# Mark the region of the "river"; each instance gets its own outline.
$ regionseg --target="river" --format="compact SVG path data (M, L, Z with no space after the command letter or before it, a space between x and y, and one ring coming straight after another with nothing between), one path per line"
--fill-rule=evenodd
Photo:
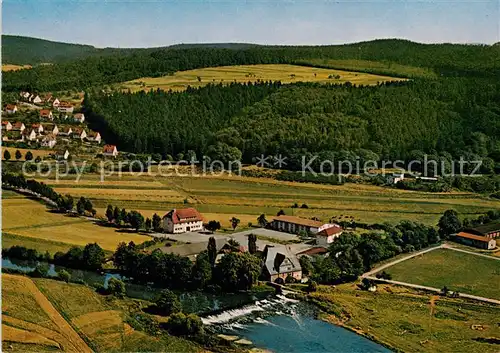
M279 295L270 297L268 293L239 294L219 296L198 292L188 292L179 295L184 311L201 315L204 323L220 333L238 336L249 340L257 347L266 349L276 353L302 353L309 352L313 353L332 352L354 353L361 352L391 352L384 347L344 328L316 319L316 309L308 304ZM120 278L120 274L112 273L98 273L61 267L50 264L47 276L56 276L58 270L65 269L71 274L73 280L81 280L88 284L99 283L106 286L111 277ZM148 286L126 283L127 295L131 297L150 300L156 296L161 289ZM34 270L37 263L14 259L2 258L2 267L27 272Z

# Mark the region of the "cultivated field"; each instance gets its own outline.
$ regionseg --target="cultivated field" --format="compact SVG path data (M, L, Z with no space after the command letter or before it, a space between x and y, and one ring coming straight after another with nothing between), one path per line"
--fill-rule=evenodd
M66 216L58 213L51 213L42 203L26 198L7 198L2 201L2 232L8 234L6 244L31 246L38 240L42 241L39 246L41 250L52 252L60 251L64 244L84 246L88 243L96 242L105 250L114 251L119 243L132 241L140 243L151 238L133 233L121 233L112 228L103 227L93 224L93 222L83 218Z
M16 351L24 351L33 349L39 351L53 349L65 351L92 352L89 347L40 291L35 285L32 280L26 277L2 274L2 311L3 351L11 343L15 344Z
M379 285L377 293L358 290L354 284L345 284L338 286L334 289L330 286L321 286L318 292L312 294L313 298L322 302L333 315L322 316L325 320L344 325L352 330L366 335L397 349L392 350L407 352L463 352L476 353L498 352L498 345L482 341L494 337L498 338L498 317L500 317L500 308L496 306L473 303L460 299L445 298L414 291L409 289L387 285ZM478 325L477 329L473 329L473 325Z
M48 279L31 279L21 276L3 274L2 279L3 290L2 297L2 318L3 350L18 352L34 351L103 352L162 351L191 352L200 351L197 346L185 340L164 334L159 337L153 337L141 331L136 330L126 323L128 315L140 309L142 302L128 299L107 298L97 294L93 288L82 285L61 282Z
M263 81L280 81L284 83L305 82L338 83L350 82L354 84L374 85L379 82L401 80L400 78L340 70L318 68L294 65L269 64L265 65L252 65L230 66L214 67L176 72L174 75L153 78L149 77L141 78L126 82L119 85L122 89L129 89L133 91L156 89L179 91L185 90L188 86L195 87L204 86L211 83L220 83L229 84L233 82L237 82L241 83ZM340 76L340 78L329 78L329 76Z
M2 71L15 71L23 69L29 69L32 67L29 65L20 65L6 64L2 64Z
M264 212L269 219L282 209L288 214L306 217L317 217L324 221L328 221L332 217L339 219L354 217L357 221L369 223L396 223L402 220L411 220L435 225L444 211L448 209L454 209L464 217L474 218L492 209L500 207L500 201L486 198L476 194L462 192L437 194L402 190L359 184L347 184L340 186L323 185L307 183L282 182L270 179L232 176L177 177L139 176L123 175L121 179L115 176L106 178L104 183L99 182L99 176L95 174L86 174L78 183L68 178L63 180L39 179L54 187L58 192L90 197L101 216L108 204L122 208L138 210L148 216L157 213L163 216L170 208L195 207L202 212L207 220L215 219L221 222L225 227L229 227L229 219L234 216L241 219L240 227L246 226L248 222L256 223L257 217ZM296 202L299 206L305 203L309 208L291 208Z
M357 70L367 72L375 72L390 76L393 75L401 75L405 77L424 77L435 78L438 76L431 69L398 64L397 63L376 61L348 59L350 60L320 59L310 59L306 60L301 60L301 62L313 65L317 65L323 67L346 70Z
M500 299L500 261L470 254L446 249L438 249L394 265L384 270L393 276L393 280L428 286L438 288L448 287L450 290L495 299Z
M9 147L2 147L2 159L4 159L4 155L3 154L5 150L8 150L11 156L10 161L15 161L16 160L15 155L17 150L18 151L19 150L22 155L21 159L19 160L23 161L25 160L25 156L28 151L30 151L33 155L33 161L36 157L40 156L43 160L43 158L47 158L49 155L54 153L54 150L50 150L30 149L17 148Z

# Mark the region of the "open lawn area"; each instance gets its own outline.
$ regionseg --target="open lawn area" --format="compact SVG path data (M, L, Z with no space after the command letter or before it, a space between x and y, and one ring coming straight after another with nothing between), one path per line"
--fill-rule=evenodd
M185 90L188 86L195 87L200 87L212 83L220 83L229 84L235 82L241 83L263 81L280 81L284 83L307 82L334 83L339 83L350 82L354 84L374 85L380 82L402 80L401 78L397 78L386 76L332 69L326 69L296 65L274 64L267 64L263 65L251 65L231 66L213 67L183 71L178 71L172 75L153 78L149 77L141 78L119 84L120 88L134 91L156 89L179 91Z
M270 219L282 208L286 214L307 217L317 217L326 222L332 217L343 219L353 216L356 221L367 223L396 223L402 220L410 220L432 225L436 225L441 215L448 209L454 209L463 217L474 218L492 209L500 208L500 201L476 194L464 192L440 193L417 192L370 185L349 183L341 186L278 181L273 179L232 176L169 176L144 175L134 176L125 174L120 178L113 176L106 178L102 184L97 174L85 174L79 182L66 178L59 181L52 179L37 179L54 187L56 191L64 194L69 193L75 197L86 196L90 198L101 216L108 204L129 210L137 210L143 212L146 217L156 213L162 216L172 208L195 207L209 220L215 219L221 222L224 227L229 227L229 219L235 216L241 220L240 227L250 222L256 224L258 216L263 213ZM300 206L305 203L308 208L291 208L296 203Z
M52 252L59 251L63 248L63 244L84 246L89 243L97 242L104 250L114 251L119 243L132 241L140 243L151 238L150 237L133 233L122 233L113 228L100 226L87 219L79 217L72 217L58 213L51 212L46 206L37 201L26 198L7 198L2 201L2 233L7 234L4 244L15 245L22 245L33 248L41 248L38 250ZM37 239L41 241L39 246L33 246Z
M441 288L445 286L454 291L496 299L500 299L500 261L495 259L489 259L484 257L446 249L437 249L394 265L384 270L391 275L393 280L434 287Z
M498 317L500 317L500 307L470 302L460 299L446 298L414 291L409 289L387 285L379 285L377 293L358 290L354 284L343 284L334 289L330 286L320 286L318 292L312 294L313 299L318 301L333 315L323 315L324 320L342 324L353 330L366 335L404 352L464 352L475 353L498 352L498 345L480 341L485 338L498 337ZM481 330L472 329L472 325L482 325Z

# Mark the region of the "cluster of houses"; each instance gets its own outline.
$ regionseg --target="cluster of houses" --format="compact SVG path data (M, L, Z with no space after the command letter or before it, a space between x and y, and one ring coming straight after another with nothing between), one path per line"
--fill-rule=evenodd
M273 218L269 225L272 229L283 232L287 232L296 234L303 231L316 237L316 246L296 253L289 246L277 244L267 244L262 251L263 261L264 265L263 272L268 280L273 282L280 281L284 281L287 277L291 276L297 281L303 280L302 271L299 261L300 256L324 255L329 251L325 248L334 241L334 239L342 234L342 228L338 225L292 216L281 215ZM165 214L162 220L163 230L168 233L179 234L187 232L195 232L204 230L203 221L203 216L194 208L186 208L184 209L174 209ZM182 246L177 249L183 251L180 255L187 256L196 256L196 254L206 249L207 243L188 244L186 248L181 250ZM216 261L226 253L228 249L235 250L227 241L218 240L217 245L217 251L218 253ZM246 246L240 246L237 250L241 252L249 251ZM172 251L168 249L165 251Z
M53 148L56 144L58 138L64 138L81 141L81 142L85 141L98 144L101 142L101 137L98 132L88 131L83 127L68 126L60 127L53 123L39 123L27 124L27 126L22 122L19 121L15 122L6 121L2 121L3 141L28 142L38 142L43 147Z

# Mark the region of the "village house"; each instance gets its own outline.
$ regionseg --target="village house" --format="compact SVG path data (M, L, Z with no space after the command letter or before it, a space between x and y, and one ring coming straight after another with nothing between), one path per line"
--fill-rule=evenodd
M49 134L57 135L59 134L59 130L56 124L42 124L42 126L44 133Z
M20 92L20 97L25 100L30 99L28 98L32 95L28 92Z
M86 139L90 142L95 142L100 143L101 141L101 136L99 132L90 131L87 135Z
M60 102L56 97L52 103L52 106L55 108L59 107L60 103Z
M326 224L322 222L310 219L307 219L293 216L282 215L274 217L271 223L271 227L275 230L280 231L296 234L300 232L312 233L315 234L325 229L333 226L333 224Z
M71 103L62 101L64 102L60 102L57 108L59 112L64 113L73 113L74 107Z
M51 102L53 98L52 94L48 93L50 94L46 94L43 99L46 104L50 103Z
M53 148L56 144L57 141L55 135L51 134L44 136L41 142L41 146L44 147Z
M334 240L335 238L339 237L342 233L342 229L339 225L335 224L332 226L324 229L320 231L316 234L316 243L318 246L322 246L326 247L330 245Z
M54 155L57 160L67 160L69 158L70 154L68 150L67 149L64 149L56 151Z
M82 140L87 137L87 133L86 133L85 129L81 128L74 128L71 134L71 137L74 139L78 139Z
M8 131L12 130L13 126L12 125L9 121L2 121L2 130Z
M388 176L387 181L390 184L396 184L400 181L403 181L404 179L404 173L392 173L392 175Z
M26 129L23 131L24 139L29 141L33 141L37 140L38 133L37 135L37 133L34 129L30 129L29 131Z
M488 237L472 234L465 232L460 232L456 234L454 240L463 244L479 248L484 249L490 250L496 248L496 240Z
M493 223L489 223L472 228L466 229L466 232L473 234L482 236L493 239L496 238L500 237L500 223L496 222L491 222Z
M31 101L33 102L31 103L37 104L41 104L43 101L39 95L33 95Z
M62 136L68 136L68 137L72 135L73 129L69 126L64 126L66 127L62 127L60 131L59 129L59 135Z
M263 273L266 280L273 282L284 282L289 275L299 282L302 278L302 270L298 258L293 254L288 246L278 245L267 245L264 250L263 255L265 259Z
M39 115L41 119L51 120L51 122L54 118L51 110L47 109L41 109Z
M187 208L185 209L174 209L167 213L162 219L163 223L163 228L165 232L170 233L176 234L195 231L199 231L203 230L203 217L196 209L192 208Z
M12 126L12 131L18 131L23 132L25 129L25 125L21 122L15 122Z
M31 125L31 128L38 134L42 134L44 130L43 126L41 126L43 125L39 123L35 123Z
M111 145L107 144L109 145L105 145L103 149L103 156L111 157L115 157L118 155L118 151L115 145Z
M5 108L5 112L9 115L17 113L18 111L17 105L13 104L7 104Z
M78 113L73 116L73 118L74 122L81 123L83 123L85 121L85 117L83 113Z

